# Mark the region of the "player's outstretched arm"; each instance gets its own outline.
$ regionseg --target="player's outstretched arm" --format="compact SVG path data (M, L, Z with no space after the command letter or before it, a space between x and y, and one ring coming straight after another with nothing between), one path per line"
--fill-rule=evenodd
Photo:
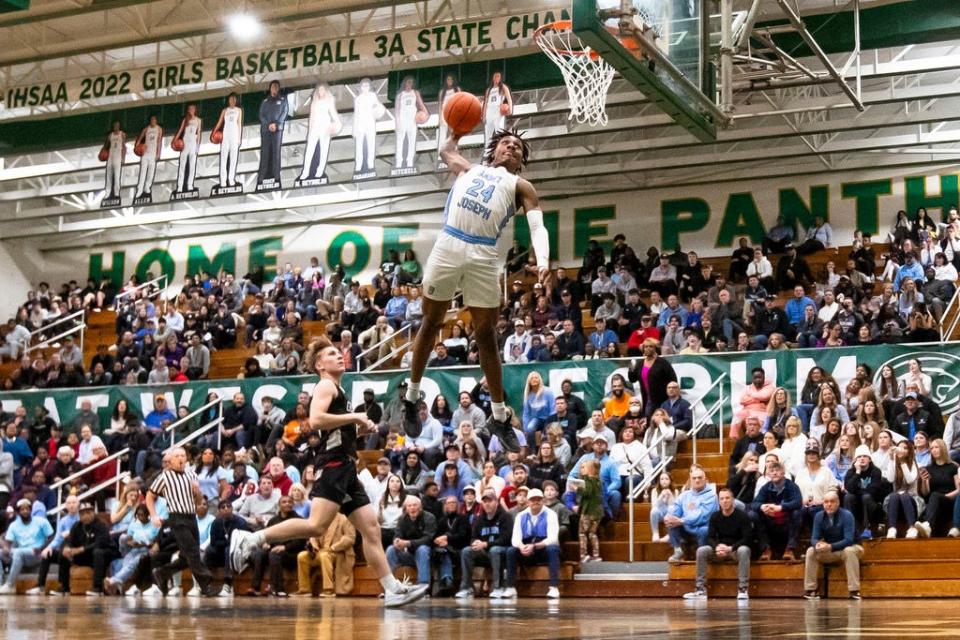
M527 180L519 178L516 188L518 203L525 213L530 232L531 243L537 263L539 280L542 284L549 274L550 247L549 234L543 222L543 214L540 208L538 195L532 184Z
M458 145L461 136L451 130L449 135L440 150L440 154L441 158L455 176L458 176L471 168L471 163L459 152Z

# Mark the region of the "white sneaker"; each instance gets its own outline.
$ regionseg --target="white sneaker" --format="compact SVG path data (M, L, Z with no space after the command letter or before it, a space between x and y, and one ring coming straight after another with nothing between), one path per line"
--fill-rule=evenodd
M226 598L231 598L234 594L232 586L224 584L221 589L217 595L217 597Z
M0 585L0 595L16 595L16 589L14 585L8 584Z
M684 555L682 547L674 547L674 553L668 558L668 562L673 563L680 563L683 559Z
M749 596L748 589L744 588L740 588L738 591L737 600L744 601L749 600Z
M504 588L501 593L501 599L514 599L518 597L517 592L515 588L511 587L512 588Z
M250 557L253 551L256 546L254 533L238 529L234 529L230 538L230 561L235 573L239 575L246 567Z
M559 589L556 587L549 587L546 596L549 599L560 599L560 594Z
M46 591L38 585L26 591L26 595L46 595Z
M905 537L907 539L914 539L918 537L918 531L916 527L910 527L907 531Z
M186 597L200 597L202 594L201 590L196 582L195 582L192 588L187 592Z
M695 591L686 593L681 597L686 600L707 600L708 596L706 590L697 588Z
M177 585L172 585L168 591L167 597L172 598L178 598L182 596L182 588Z
M470 589L461 589L456 593L454 597L459 600L462 599L469 599L474 596L474 592Z
M101 597L104 595L102 592L93 590L89 590L85 592L85 595L89 597Z
M897 529L894 527L890 527L887 531L886 538L891 539L895 539L897 536ZM906 537L909 537L909 533L908 531L908 536Z
M590 556L588 555L583 555L580 560L580 563L583 564L590 562Z
M951 538L956 538L960 537L960 528L954 527L952 527L949 531L947 535Z
M163 593L158 586L154 584L150 586L151 587L144 591L140 594L144 597L162 597Z
M428 594L430 588L430 584L420 584L414 585L402 584L400 591L392 592L386 592L384 600L384 606L390 608L403 606L414 602L422 598Z
M659 543L661 540L660 536L656 533L654 533L651 538L651 542L654 543Z
M914 525L917 530L920 537L929 538L931 535L931 526L928 522L924 522L918 521Z
M141 593L138 587L134 583L125 593L126 596L135 597Z

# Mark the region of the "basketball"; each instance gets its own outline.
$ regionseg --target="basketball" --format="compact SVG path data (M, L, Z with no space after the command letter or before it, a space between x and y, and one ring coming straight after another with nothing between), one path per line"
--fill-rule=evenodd
M512 111L511 105L507 103L501 103L499 107L500 114L504 116L510 116Z
M182 138L174 138L171 143L171 148L175 151L179 152L183 150L184 146L184 142Z
M443 111L444 118L448 126L458 135L465 135L474 129L480 122L482 118L482 110L480 100L475 96L467 92L458 92L446 101Z
M109 150L104 147L99 151L98 156L99 161L104 162L108 161L109 155Z
M141 143L142 144L136 144L134 147L134 151L135 155L142 157L144 155L145 151L145 144Z
M429 112L425 110L417 111L415 118L418 125L422 125L426 123L429 118Z
M222 130L216 130L211 133L210 139L212 143L217 144L221 144L223 139L223 134Z

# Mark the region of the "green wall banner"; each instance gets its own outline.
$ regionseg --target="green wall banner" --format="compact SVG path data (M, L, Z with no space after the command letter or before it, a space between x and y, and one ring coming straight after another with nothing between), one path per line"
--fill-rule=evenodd
M676 370L685 397L695 404L695 412L702 412L724 394L723 422L728 423L750 378L751 368L762 367L770 378L789 390L794 402L810 368L820 365L837 379L842 388L853 378L857 364L866 364L873 368L875 379L884 365L890 365L899 378L907 373L909 360L916 358L921 364L923 371L932 377L932 396L946 415L960 407L960 342L944 345L900 345L717 354L702 356L669 356L669 360ZM68 423L74 417L83 401L90 401L101 416L101 424L108 425L110 410L120 398L126 399L131 406L149 412L155 395L162 392L171 406L187 406L194 409L203 405L208 394L214 391L227 401L240 390L258 409L263 396L272 396L284 408L291 409L300 390L309 391L317 381L315 375L244 380L214 380L172 385L115 386L100 388L8 392L0 394L3 410L8 414L21 404L29 407L44 405L55 420ZM564 379L572 380L575 393L582 396L589 407L597 406L609 391L609 379L615 372L625 374L630 363L628 359L509 365L504 367L504 380L509 403L519 411L522 405L523 389L528 374L538 371L549 387L558 393ZM429 369L422 385L428 404L441 392L455 406L458 391L472 389L482 375L478 367ZM394 397L398 383L408 377L404 370L368 374L346 374L343 386L354 405L361 404L363 389L372 388L379 402L385 403Z

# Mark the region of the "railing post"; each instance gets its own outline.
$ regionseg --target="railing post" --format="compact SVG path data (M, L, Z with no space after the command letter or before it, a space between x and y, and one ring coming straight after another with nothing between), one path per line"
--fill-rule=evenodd
M724 431L724 406L727 400L727 397L722 382L720 388L720 394L721 402L719 412L719 417L718 434L720 442L719 447L719 451L721 455L724 453L724 442L725 438Z
M217 446L218 450L222 450L222 422L223 406L223 402L218 403L218 413L217 436Z
M629 497L628 530L629 545L628 560L632 564L634 561L634 547L635 543L634 520L634 507L635 503L634 492L634 478L632 466L628 475Z
M121 471L121 462L120 458L116 458L115 479L115 499L119 500L121 496L120 497Z
M62 503L62 492L63 484L57 488L57 505L59 508ZM61 517L62 510L58 510L57 515L57 523L59 524Z

